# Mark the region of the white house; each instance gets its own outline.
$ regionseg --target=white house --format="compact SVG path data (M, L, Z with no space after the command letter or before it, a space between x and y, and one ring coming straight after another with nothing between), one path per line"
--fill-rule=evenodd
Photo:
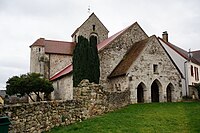
M168 33L163 31L162 38L158 38L161 43L167 52L176 64L181 72L183 74L184 78L182 78L182 96L191 96L194 98L198 98L197 92L195 88L194 87L195 84L200 83L199 77L200 69L200 50L194 51L190 51L188 52L172 44L168 41Z

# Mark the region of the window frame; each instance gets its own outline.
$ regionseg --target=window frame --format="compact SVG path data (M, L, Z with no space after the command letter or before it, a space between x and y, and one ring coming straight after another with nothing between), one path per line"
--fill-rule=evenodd
M159 74L158 69L158 64L153 64L153 73L155 74Z

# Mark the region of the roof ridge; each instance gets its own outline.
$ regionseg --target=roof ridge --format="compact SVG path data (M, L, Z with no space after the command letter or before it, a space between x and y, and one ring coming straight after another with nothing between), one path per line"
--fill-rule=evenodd
M134 23L121 30L108 38L99 43L97 46L99 49L99 51L103 49L104 48L106 48L104 47L108 45L106 45L102 47L98 46L99 45L100 45L106 42L107 41L108 41L107 44L109 44L113 42L113 41L119 37L130 28L134 25L138 24L137 25L141 28L139 29L142 29L137 22L134 22ZM147 35L145 32L144 33Z
M74 35L85 22L86 24L86 20L87 21L94 15L105 28L109 33L109 31L106 27L96 15L93 11L93 13L79 26L72 34L71 37L75 36Z
M176 47L182 50L184 50L182 51L189 53L187 51L169 42L167 42L161 38L159 37L158 37L160 40L166 44L176 52L180 55L186 59L189 57L186 57L183 53L179 52L177 49L173 48ZM172 46L171 47L171 45L172 45ZM173 46L175 47L172 47Z
M190 51L193 53L196 52L200 52L200 50L199 50Z
M71 43L76 43L74 42L66 41L54 40L43 40L45 41L58 42Z
M167 42L161 38L159 36L158 39L159 39L168 46L181 56L187 60L190 58L187 56L189 55L183 55L185 54L180 51L179 52L176 48L178 48L179 49L188 54L189 53L185 50L169 42ZM194 58L193 57L189 59L192 59L191 61L196 64L200 64L200 62ZM177 47L175 48L173 47Z
M180 74L182 78L184 78L183 74L180 70L179 68L170 55L167 51L166 49L159 40L160 39L162 39L160 37L156 37L156 38L158 42L165 52L171 61L172 63L178 71ZM164 41L163 38L162 40ZM175 52L176 52L176 51L175 50Z
M37 46L44 46L44 43L40 43L40 42L44 42L45 40L45 38L38 38L33 44L28 47Z

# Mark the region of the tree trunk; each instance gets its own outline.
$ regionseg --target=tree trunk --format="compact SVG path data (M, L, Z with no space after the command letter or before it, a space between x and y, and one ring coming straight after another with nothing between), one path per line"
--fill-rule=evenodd
M42 99L39 95L39 91L37 94L37 92L33 92L36 94L40 101L42 101Z
M36 101L32 98L30 94L27 94L32 101L34 102Z

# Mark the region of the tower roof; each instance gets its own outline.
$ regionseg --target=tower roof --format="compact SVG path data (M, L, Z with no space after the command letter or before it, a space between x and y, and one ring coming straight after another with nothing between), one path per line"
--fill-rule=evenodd
M72 42L59 41L55 40L45 40L44 38L40 38L34 42L30 47L39 46L44 47L44 49L45 53L50 54L59 54L72 55L73 53L73 51L75 47L76 43Z

